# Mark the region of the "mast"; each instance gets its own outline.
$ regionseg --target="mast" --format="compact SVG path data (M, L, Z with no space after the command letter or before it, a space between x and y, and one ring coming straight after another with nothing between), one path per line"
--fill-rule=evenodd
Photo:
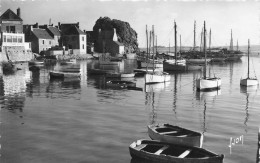
M147 45L147 49L146 62L146 72L148 69L148 43L149 45L148 41L149 43L148 39L148 35L147 24L146 26L146 37Z
M211 30L210 28L209 39L209 55L211 52Z
M201 39L200 48L200 53L202 50L203 38L203 29L202 27L201 35Z
M233 41L232 32L232 28L231 30L231 34L230 47L230 51L233 51Z
M151 46L151 38L152 32L150 30L149 35L150 33L149 46L149 64L150 62L150 58ZM147 62L147 64L148 64L148 63Z
M155 57L154 48L154 25L152 25L152 33L153 47L153 73L154 71L154 61Z
M194 21L194 42L193 49L195 52L196 42L196 21Z
M175 38L175 66L177 63L177 26L175 21L174 21L175 35L174 34Z
M181 34L180 36L180 57L181 55Z
M207 59L206 52L206 25L204 20L204 33L203 31L204 35L204 43L203 41L204 45L204 49L203 49L205 57L205 66L204 75L204 79L206 79L206 74L207 64L206 57Z
M237 52L238 50L238 39L237 41Z
M157 34L156 37L156 55L158 51L157 50Z
M169 56L170 54L170 38L169 40Z
M250 40L248 38L248 77L247 77L249 80L249 57L250 45Z

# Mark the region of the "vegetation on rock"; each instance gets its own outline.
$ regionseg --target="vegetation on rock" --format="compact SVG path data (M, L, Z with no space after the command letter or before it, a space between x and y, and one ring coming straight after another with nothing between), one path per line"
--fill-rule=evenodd
M136 52L138 51L137 34L135 30L131 28L130 24L128 22L124 22L120 20L112 19L112 20L108 17L100 17L96 22L93 28L93 31L98 32L100 28L103 32L103 30L112 30L115 28L117 33L118 39L119 42L124 44L124 45L128 51L129 52Z

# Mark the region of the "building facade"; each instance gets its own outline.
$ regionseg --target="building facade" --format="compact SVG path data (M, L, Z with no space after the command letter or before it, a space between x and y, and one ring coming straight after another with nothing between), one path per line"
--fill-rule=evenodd
M60 24L59 22L58 26L61 32L61 38L62 46L63 46L67 49L71 49L71 53L76 54L86 54L87 52L87 48L86 44L87 42L87 38L85 33L79 29L79 23L71 24Z
M2 60L23 61L25 61L31 59L31 44L27 42L25 42L25 36L23 32L23 21L21 18L21 11L19 7L17 10L17 14L16 14L11 10L9 9L3 13L0 17L0 21L1 27L0 32L1 30L0 41L1 50L3 57L2 55Z

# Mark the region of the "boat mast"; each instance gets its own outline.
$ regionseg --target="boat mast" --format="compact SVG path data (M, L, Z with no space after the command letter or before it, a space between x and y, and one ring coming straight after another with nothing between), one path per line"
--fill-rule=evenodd
M146 37L147 45L147 49L146 62L146 72L148 69L148 43L149 45L148 40L148 35L147 24L146 26Z
M157 34L156 36L156 55L158 51L157 48Z
M175 35L175 66L177 63L177 26L175 21L174 21Z
M249 79L249 58L250 44L250 40L248 38L248 75L247 79Z
M150 60L151 46L151 38L152 32L151 31L149 32L150 36L149 39L150 37L149 42L149 62L150 64ZM148 64L148 63L147 62L147 64Z
M154 44L154 25L152 25L152 33L153 47L153 73L154 71L154 61L155 57Z
M238 39L237 41L237 52L238 50Z
M181 34L180 36L180 57L181 55Z
M200 53L202 51L203 39L203 29L202 27L201 35L201 39L200 48Z
M207 64L206 57L207 59L206 50L206 25L204 20L204 32L203 30L204 36L204 43L203 41L204 45L204 49L203 49L205 57L205 66L204 75L204 79L206 79L206 74Z
M194 21L194 42L193 49L195 52L196 42L196 21Z
M232 32L232 28L231 30L231 34L230 47L230 51L233 51L233 41Z
M211 30L210 28L209 39L209 55L211 52Z

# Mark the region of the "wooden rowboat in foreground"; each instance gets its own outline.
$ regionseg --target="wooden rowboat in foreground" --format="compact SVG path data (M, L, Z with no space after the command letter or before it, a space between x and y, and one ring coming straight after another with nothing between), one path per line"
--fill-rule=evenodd
M179 163L222 163L224 158L223 154L219 155L205 149L194 147L192 147L161 142L153 140L136 140L138 141L132 143L129 147L130 155L134 158L140 158L149 161L158 163L159 162L165 162L170 163L168 162Z
M201 133L183 128L179 127L180 126L175 126L168 124L160 124L162 125L156 124L158 125L148 125L148 133L151 139L158 140L164 142L166 142L176 144L191 146L202 147L203 141L203 137L202 133Z

